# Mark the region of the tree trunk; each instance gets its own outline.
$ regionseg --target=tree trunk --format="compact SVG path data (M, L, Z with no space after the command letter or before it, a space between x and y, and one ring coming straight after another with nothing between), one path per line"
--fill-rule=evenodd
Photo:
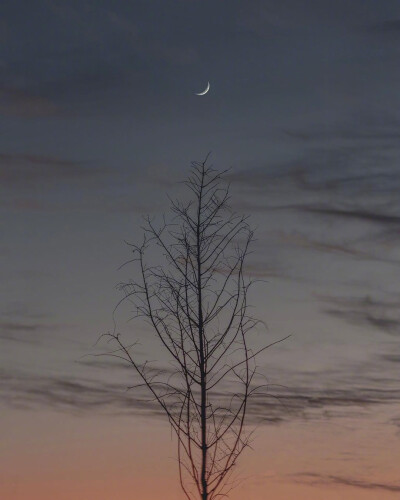
M206 473L207 469L207 416L206 411L207 397L206 364L204 348L205 346L202 295L202 280L201 257L201 233L200 235L203 186L204 180L204 171L203 169L198 204L196 235L197 256L198 290L198 310L199 332L199 345L201 384L201 450L202 454L201 469L202 500L208 500L208 489Z

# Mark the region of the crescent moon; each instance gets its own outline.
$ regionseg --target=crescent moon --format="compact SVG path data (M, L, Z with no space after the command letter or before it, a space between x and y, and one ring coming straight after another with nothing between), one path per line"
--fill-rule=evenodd
M195 93L195 95L201 96L206 94L209 90L210 88L210 84L208 81L206 89L202 92L198 93Z

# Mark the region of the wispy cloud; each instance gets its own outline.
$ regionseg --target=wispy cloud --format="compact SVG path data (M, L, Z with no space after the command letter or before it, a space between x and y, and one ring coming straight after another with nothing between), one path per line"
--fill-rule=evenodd
M400 19L393 19L384 21L376 23L369 26L367 30L369 33L378 34L389 35L393 34L400 35Z
M320 275L347 285L352 274L360 276L369 262L376 262L374 287L384 288L383 282L378 283L380 271L383 279L387 274L385 265L398 266L400 262L398 243L400 231L400 207L397 194L400 188L400 175L397 166L400 159L400 125L398 119L386 114L379 118L355 116L322 125L306 126L302 129L284 133L288 147L288 159L264 164L230 173L229 177L234 189L240 189L239 201L234 208L254 214L265 228L263 239L270 258L276 258L275 268L290 263L290 275L294 278L302 275L302 268L310 264L311 252L320 254L314 265L316 280ZM397 318L382 318L374 313L364 323L393 332L398 329ZM348 271L331 276L329 271L335 266L326 266L324 254L328 255ZM359 320L359 314L336 312L351 321ZM324 267L319 274L319 265ZM358 266L351 267L356 260Z
M0 205L9 208L27 211L52 211L72 204L78 207L78 203L70 201L75 197L80 200L82 191L96 192L103 186L108 186L110 170L106 167L89 162L36 153L15 153L1 152L0 157L0 181L2 194ZM71 193L68 197L62 196L67 190ZM94 202L86 196L87 205ZM82 200L79 205L85 205Z
M381 357L381 359L388 362L397 364L400 363L400 354L382 354Z
M3 372L0 384L0 392L3 402L8 405L29 408L50 407L60 411L87 413L93 411L116 415L128 412L141 414L146 413L157 418L162 412L145 388L126 389L137 379L131 365L113 362L108 359L89 358L79 361L80 368L96 370L89 379L88 375L76 376L62 376L38 375L19 372ZM338 369L336 373L319 374L317 384L315 374L310 374L305 378L304 372L300 378L295 376L290 387L276 386L272 384L257 393L257 397L250 399L248 407L248 424L253 425L277 425L301 419L318 421L349 417L360 417L368 415L367 409L400 404L400 390L385 380L363 376L360 371L350 376L352 384L343 380L343 370ZM228 385L225 389L212 395L221 402L229 401L236 389ZM106 381L102 375L110 370L121 377L121 383ZM129 375L129 384L123 381ZM166 373L172 374L171 370L167 368Z
M49 407L56 410L77 413L96 411L96 414L124 414L128 412L137 412L141 414L147 414L156 415L160 414L159 408L151 401L149 396L142 393L129 391L121 384L107 382L93 379L57 376L36 375L24 373L9 373L2 371L0 379L0 393L4 404L17 408L34 409Z
M314 486L319 486L323 485L328 486L345 486L359 488L369 490L375 490L385 492L391 492L396 493L400 492L400 484L396 484L384 482L376 482L368 480L334 475L325 475L323 474L303 472L304 473L299 473L292 476L294 481L303 483Z
M39 95L35 95L34 93L16 88L8 87L0 87L0 115L15 116L25 118L50 117L59 113L60 109L58 105L48 98Z
M40 342L42 338L42 335L50 330L55 330L59 328L57 325L52 325L42 322L34 322L26 320L21 321L10 320L6 321L0 321L0 339L4 341L9 341L19 343L23 343L36 344Z
M371 255L366 252L359 249L355 248L353 244L347 244L344 242L340 244L323 240L317 240L310 237L297 231L292 233L278 232L276 235L283 244L288 245L292 245L311 250L348 256L356 258L368 259L373 258Z
M3 186L14 186L19 187L36 182L40 183L48 181L61 181L88 177L105 173L104 168L90 166L79 161L69 160L57 157L43 155L23 153L0 153L0 180Z
M400 305L398 301L388 300L380 300L374 299L369 296L353 297L337 297L319 296L320 300L330 305L330 307L324 307L323 312L331 316L336 317L354 325L365 326L382 331L389 334L400 334L400 322L399 311Z
M383 405L389 405L400 402L400 390L363 387L356 384L352 387L341 388L339 384L337 388L328 387L314 388L300 386L292 387L288 389L274 390L254 400L249 402L249 422L260 425L289 422L295 419L318 420L327 420L354 416L361 418L366 409Z
M394 214L380 213L354 208L336 208L324 205L300 205L296 206L292 206L282 207L282 208L317 214L324 216L329 216L338 218L358 220L383 225L393 225L400 226L400 215Z

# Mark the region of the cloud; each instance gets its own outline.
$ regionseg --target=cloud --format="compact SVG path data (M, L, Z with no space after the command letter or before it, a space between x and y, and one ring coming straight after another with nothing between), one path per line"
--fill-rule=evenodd
M358 114L352 117L343 118L338 122L319 124L313 124L300 128L286 128L282 130L284 136L291 138L306 145L313 145L317 148L311 151L318 152L319 148L323 145L333 152L332 145L336 143L340 150L349 152L356 151L360 145L364 145L367 151L375 150L384 153L388 146L397 149L395 141L400 137L400 122L396 115L388 113L383 114L378 117L358 113Z
M4 18L10 32L8 45L15 47L23 46L23 50L14 49L4 61L0 61L0 80L4 83L0 88L0 114L25 118L47 117L68 118L87 115L127 115L141 119L151 111L158 114L163 106L169 107L166 99L175 90L178 94L176 71L193 63L198 57L198 51L190 39L196 24L187 29L181 16L174 16L173 9L167 9L165 13L176 27L165 32L164 15L157 21L146 6L129 7L117 2L111 9L98 5L95 10L82 4L78 7L65 6L62 2L47 2L48 6L26 7L25 16L35 21L25 27L11 13ZM187 70L178 76L180 81L188 74ZM188 30L188 36L182 36L181 32L184 27ZM57 36L50 35L54 30Z
M294 0L286 0L283 2L266 2L262 0L248 0L245 5L239 6L237 18L238 25L243 29L253 32L259 36L264 37L269 39L273 36L278 36L283 34L287 37L291 35L294 37L299 35L303 29L321 30L321 17L329 19L329 21L335 23L339 9L332 9L331 3L323 1L309 0L308 5L306 9ZM353 10L347 12L346 18L353 16Z
M397 194L400 188L400 174L397 166L400 159L400 122L387 113L380 119L369 117L355 117L332 124L309 126L291 133L292 142L288 144L288 136L285 132L289 158L229 173L228 178L234 189L240 189L239 202L234 206L239 210L266 215L262 222L268 230L266 237L269 247L281 248L282 252L293 251L303 252L307 250L338 256L341 260L368 260L398 265L400 261L397 249L400 225L400 207ZM395 326L387 324L387 329Z
M99 167L91 168L78 161L68 160L57 157L36 154L18 153L11 154L7 153L0 153L0 181L2 185L15 186L24 186L28 184L30 186L35 182L40 183L50 181L63 181L84 178L105 173L105 170Z
M0 190L4 193L1 198L0 206L25 211L52 211L72 204L76 208L85 208L85 204L92 208L95 203L102 205L98 199L94 200L86 193L84 197L82 193L88 190L94 192L103 186L110 187L106 182L109 178L110 171L105 167L78 160L66 159L60 157L33 153L4 153L0 154Z
M334 418L348 417L352 415L360 418L367 408L383 405L398 404L400 400L400 390L364 387L358 384L348 388L341 387L338 381L337 388L327 387L316 387L294 386L287 389L275 390L269 394L265 394L258 398L250 401L249 406L249 423L261 425L274 423L279 424L295 419L318 420L328 420Z
M152 19L152 25L145 29L139 20L141 15L146 16L146 9L136 6L134 16L128 14L124 9L117 5L111 10L100 6L90 12L90 23L87 22L87 10L59 4L54 6L52 2L49 6L54 13L57 20L70 23L78 30L82 43L88 46L103 47L106 52L108 48L118 46L126 55L131 51L156 59L160 59L173 64L185 64L193 62L197 58L197 53L190 45L190 40L179 40L179 29L173 32L174 36L160 42L150 32L157 27L156 20ZM170 21L179 24L179 20L175 18ZM193 33L197 25L193 25L191 29Z
M388 361L388 362L397 364L400 363L400 354L383 354L382 356L381 354L381 359L385 360L383 361Z
M373 482L368 480L332 475L328 475L304 472L295 474L292 476L296 482L301 482L313 486L328 485L334 486L334 485L354 487L369 490L376 490L384 492L400 492L400 484Z
M105 414L125 414L129 412L136 412L143 414L159 415L162 411L140 391L129 391L121 384L83 378L78 379L71 376L54 376L36 375L18 372L10 373L2 371L0 378L0 393L2 397L3 403L15 408L35 409L43 407L49 407L55 410L77 413L92 411Z
M19 302L11 304L2 311L0 315L0 340L9 341L19 343L39 344L49 332L58 331L61 325L51 322L51 316L42 312L34 311L26 304Z
M390 334L400 334L400 321L395 319L391 319L379 317L376 317L371 314L366 313L361 311L343 311L327 309L325 312L330 315L343 319L349 323L359 325L365 325L373 327Z
M324 302L330 304L331 307L323 308L324 313L343 320L351 324L362 326L368 326L392 335L396 335L400 334L400 317L398 312L400 308L400 303L397 301L386 301L374 299L366 295L359 297L341 297L319 296L319 299Z
M245 264L245 273L253 278L289 278L288 274L284 267L278 264L275 265L271 262L267 263L263 262L259 262L253 261Z
M274 374L274 378L279 381L279 385L266 383L265 392L262 388L261 394L249 402L249 423L258 425L283 424L296 420L322 422L352 418L358 421L369 418L373 415L380 415L387 420L390 413L395 413L400 401L400 392L396 367L394 363L399 362L399 356L388 357L387 353L380 353L378 348L378 352L363 360L344 363L337 362L332 369L326 366L322 369L310 370L303 368L299 370L291 370L289 366L283 367L279 364L269 367L269 371ZM393 356L396 352L389 352Z
M331 243L327 241L322 241L315 240L302 233L296 231L292 233L278 232L276 235L282 243L286 245L288 244L307 249L329 253L349 256L357 258L369 259L374 257L365 252L345 243L340 244L338 243Z
M0 328L5 330L17 332L34 332L39 330L43 325L35 324L27 324L8 322L1 322L0 324Z
M94 357L89 355L82 358L76 363L86 368L104 370L123 371L127 371L132 374L132 367L129 363L125 363L111 359L107 359L105 355L102 360L98 357ZM134 351L139 355L143 353L138 349Z
M151 399L147 391L138 389L127 391L123 384L106 382L102 380L59 376L55 377L16 373L9 374L2 372L0 391L3 402L13 407L35 408L48 407L61 411L78 412L103 412L108 414L145 413L157 417L162 415L162 411ZM278 424L298 418L329 418L329 411L339 408L356 411L360 415L360 409L368 406L400 401L400 391L354 390L314 390L298 388L276 394L269 394L250 402L248 413L248 423L260 425ZM217 395L222 401L230 396L228 392Z
M330 194L335 203L348 201L349 194L361 198L368 194L375 199L377 195L394 193L400 185L400 175L395 167L400 153L400 148L393 149L382 147L361 145L344 146L339 144L335 147L329 146L320 146L304 153L297 159L277 164L268 165L228 174L227 179L244 187L256 190L259 194L272 192L278 190L283 194L299 197L302 193L320 195L315 199L326 200L326 195Z
M49 330L59 329L57 325L51 325L44 323L24 321L6 320L8 321L0 321L0 340L22 343L36 344L40 342L43 333Z
M106 166L96 164L92 161L82 161L43 154L29 153L0 153L0 190L5 193L0 198L0 207L29 211L55 211L71 207L81 210L96 210L102 212L136 212L140 213L148 212L163 203L162 199L157 203L150 201L152 191L156 180L146 186L146 176L140 172L136 175L119 170L113 170ZM141 190L137 187L141 183Z
M369 409L400 404L400 392L395 374L392 378L382 376L385 372L383 365L388 362L383 355L378 355L374 362L378 361L378 365L365 362L359 366L345 367L341 366L319 373L305 371L289 373L286 368L282 373L288 382L286 386L270 384L256 391L258 395L248 401L248 425L276 425L298 420L316 421L352 417L359 419L370 414ZM121 361L105 357L85 357L78 361L76 365L85 370L81 377L58 375L41 375L16 371L10 372L3 371L0 381L0 396L4 403L15 407L34 408L49 407L61 411L76 413L89 413L94 411L106 414L121 415L128 413L160 417L163 413L143 386L127 391L127 387L138 382L132 366ZM237 392L237 388L228 383L225 388L213 392L213 399L223 406L225 401L229 401L233 393ZM172 384L174 379L172 368L167 366L163 371L162 377L168 376ZM109 373L116 376L120 381L110 382ZM277 378L281 379L279 367L275 370Z
M304 205L290 206L280 207L283 209L290 209L299 211L334 217L338 218L359 220L382 225L400 225L400 215L394 214L389 214L372 212L356 208L339 208L323 205Z
M304 125L301 129L283 130L283 137L288 148L288 158L275 161L229 174L230 180L265 193L277 190L288 195L306 193L320 195L320 201L327 201L326 197L329 193L331 202L347 201L350 194L354 203L368 195L369 203L382 194L394 194L400 186L400 174L397 167L400 154L399 140L400 136L400 123L397 117L385 113L378 116L354 116L350 119L339 122L310 125Z
M367 31L370 33L387 35L394 34L400 34L400 19L391 19L393 20L388 20L372 24L368 27Z
M25 303L19 301L12 303L2 312L1 317L22 320L41 320L49 317L47 314L39 312L34 311ZM31 272L33 277L43 276L43 273Z
M0 87L0 115L23 117L24 118L51 117L59 113L61 109L53 101L47 98L16 88Z

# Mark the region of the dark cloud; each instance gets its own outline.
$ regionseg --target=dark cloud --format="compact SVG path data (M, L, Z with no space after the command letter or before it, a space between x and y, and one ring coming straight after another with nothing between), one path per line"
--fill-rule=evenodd
M245 272L249 275L254 278L288 278L288 274L284 267L278 264L274 265L272 262L268 263L262 262L258 262L254 261L245 265Z
M19 343L40 344L47 334L59 331L60 325L53 322L51 316L42 312L36 311L26 303L22 302L14 302L5 307L0 316L0 340L10 341Z
M196 2L182 2L178 15L164 2L155 1L151 9L142 3L126 4L118 2L112 5L98 5L94 8L84 3L78 7L67 7L61 3L47 6L39 5L33 10L27 5L24 14L35 21L27 24L11 7L8 16L10 45L14 47L23 43L25 50L21 51L14 50L4 54L4 67L0 67L0 75L9 95L21 96L12 107L8 99L4 111L20 116L51 116L66 117L110 115L123 115L141 119L151 116L160 117L160 111L169 112L173 109L175 114L180 111L180 106L170 104L171 98L177 99L184 92L186 100L195 82L205 79L205 67L210 65L207 55L219 52L224 47L232 51L243 43L243 32L236 29L233 13L214 5L200 5ZM204 25L208 26L208 34L205 38ZM42 24L47 28L34 29ZM33 102L28 102L28 95Z
M59 376L55 377L20 373L11 373L2 372L0 379L0 392L2 396L3 403L15 408L34 409L49 407L56 410L77 413L92 411L105 414L123 414L127 412L137 412L146 414L157 415L162 412L143 393L128 391L122 384L112 383L84 378L78 379L71 376Z
M400 331L399 302L390 300L376 300L368 296L356 297L337 297L319 296L320 300L332 306L323 308L323 312L331 316L336 317L354 325L365 326L393 335L399 335Z
M383 361L388 361L388 362L397 364L400 363L400 354L383 354L382 356L381 354L381 359L385 360Z
M283 207L281 208L289 209L338 218L359 220L382 225L400 225L400 215L394 215L382 213L377 213L355 208L337 208L320 205L308 205L310 206L302 205L292 206Z
M58 327L43 323L23 321L16 321L10 320L8 321L0 321L0 339L2 340L23 343L27 343L31 344L40 342L43 333L51 329L57 329Z
M81 162L43 155L17 153L19 154L0 153L0 181L3 186L23 186L27 184L47 182L50 181L61 181L79 179L101 174L106 171L98 167L88 166Z
M47 98L39 95L35 95L26 91L16 88L12 88L0 87L0 115L13 116L25 118L50 117L59 114L59 107L54 102Z
M383 193L394 194L396 189L400 186L400 175L395 167L400 148L392 149L385 146L358 145L346 146L338 144L335 148L331 146L314 148L303 154L300 158L279 164L265 165L264 167L250 168L245 171L240 171L228 174L228 179L243 186L257 190L259 194L272 192L277 190L287 197L297 193L296 199L303 193L315 193L323 200L329 194L336 197L332 201L348 202L349 195L361 198L368 194L374 198Z
M103 359L94 358L89 356L78 361L77 362L79 365L90 368L94 368L103 370L106 369L119 370L124 369L122 370L128 369L126 370L132 371L131 365L114 361Z
M233 183L252 190L250 194L259 196L252 202L260 201L263 194L274 201L273 195L278 193L281 199L290 200L295 208L307 200L306 209L312 200L331 215L346 216L351 216L371 219L377 222L398 222L398 207L395 203L397 191L400 187L400 176L397 166L400 155L399 139L400 135L400 124L398 118L386 113L378 118L360 116L343 123L318 124L313 127L306 125L301 129L285 133L289 159L279 161L275 160L256 167L250 166L244 170L230 173L228 177ZM274 203L270 203L265 208L271 207ZM293 150L297 151L293 158ZM390 213L391 208L395 213Z
M400 19L391 19L393 20L388 20L371 25L368 29L369 33L382 34L393 34L400 35Z
M389 483L372 482L367 480L333 475L328 475L304 472L303 473L299 473L292 476L296 482L301 482L309 485L318 486L322 485L329 486L329 485L333 486L337 485L342 486L346 486L370 490L376 490L384 492L400 492L400 485Z
M49 318L49 315L42 312L33 311L31 307L26 303L17 301L17 302L12 303L1 313L1 317L8 319L16 320L20 321L21 320L33 320L35 321L44 319ZM43 273L31 272L30 277L37 278L45 275L41 274Z
M19 332L33 332L38 331L41 327L43 325L31 324L26 324L7 322L1 322L0 324L0 328L5 330Z
M129 383L110 382L99 377L55 376L36 375L18 372L3 372L0 378L0 392L4 404L33 409L43 407L50 407L60 411L87 413L93 411L108 414L145 413L156 417L161 416L162 412L151 398L145 388L126 389L129 385L137 383L137 378L131 366L106 359L91 358L79 361L80 367L99 369L98 373L111 370L123 377L128 376ZM377 379L360 375L360 371L351 376L352 384L342 380L343 370L318 376L319 386L315 384L316 377L311 373L302 384L295 376L292 387L286 387L270 385L258 391L258 395L250 400L248 406L248 424L253 425L266 425L283 424L297 419L316 420L327 420L352 416L358 418L368 415L368 409L386 405L398 405L400 401L400 389L392 388L387 380ZM214 391L213 396L221 404L229 401L235 390L228 386L219 392ZM172 370L168 368L163 373L172 379Z
M0 154L0 190L4 193L1 198L0 205L2 207L26 211L56 211L66 207L85 208L85 203L89 209L98 204L104 208L106 204L97 199L93 200L88 194L97 193L109 187L110 171L107 167L101 166L93 162L72 160L50 155L31 153L4 153ZM120 198L117 203L121 203Z
M369 259L374 258L366 252L356 248L351 244L342 243L342 244L332 242L315 240L299 232L288 233L280 232L276 235L283 244L287 245L287 244L316 251L354 257L354 258Z
M341 388L338 381L338 387L313 388L298 386L278 391L274 390L251 401L249 405L249 422L258 424L281 423L295 419L318 420L328 420L334 418L340 418L352 416L361 417L366 409L382 405L397 404L400 400L400 390L364 387L357 384L348 388Z
M273 35L286 34L294 29L298 35L302 30L316 32L322 37L324 30L330 30L339 23L350 31L354 26L354 22L360 22L360 18L368 20L373 14L370 9L356 0L350 5L344 0L339 0L334 4L324 0L309 0L306 7L293 0L286 0L279 2L259 0L249 0L243 7L239 1L240 16L238 20L241 26L254 32L261 36L269 38Z
M325 309L324 313L325 312L330 315L344 320L351 324L360 325L364 325L372 327L390 334L396 334L396 335L400 333L400 320L377 317L362 311L353 310L343 311L336 310L330 309Z
M307 126L287 136L288 154L291 158L285 161L273 161L257 167L251 166L238 172L230 172L228 176L234 188L240 190L241 198L235 208L251 213L265 215L263 222L268 230L265 237L270 247L280 248L282 252L307 250L334 255L343 260L374 261L398 266L400 262L396 248L400 232L400 207L397 194L400 188L400 176L397 166L400 155L399 141L400 127L398 119L387 113L380 118L355 116L351 119L323 124L313 127ZM379 318L371 317L369 321L389 330L397 328L393 322L379 322ZM281 228L277 228L276 221L282 221ZM298 152L293 157L291 146ZM287 262L292 255L285 254Z
M378 116L369 115L364 111L352 117L342 118L339 122L337 121L317 125L315 124L303 126L303 128L283 129L284 135L295 140L316 148L317 149L309 152L317 152L319 148L323 145L328 152L331 151L333 155L336 148L332 148L333 144L337 145L339 151L355 151L362 144L367 152L373 150L384 152L388 147L397 149L395 141L400 137L400 121L396 115L388 112Z

